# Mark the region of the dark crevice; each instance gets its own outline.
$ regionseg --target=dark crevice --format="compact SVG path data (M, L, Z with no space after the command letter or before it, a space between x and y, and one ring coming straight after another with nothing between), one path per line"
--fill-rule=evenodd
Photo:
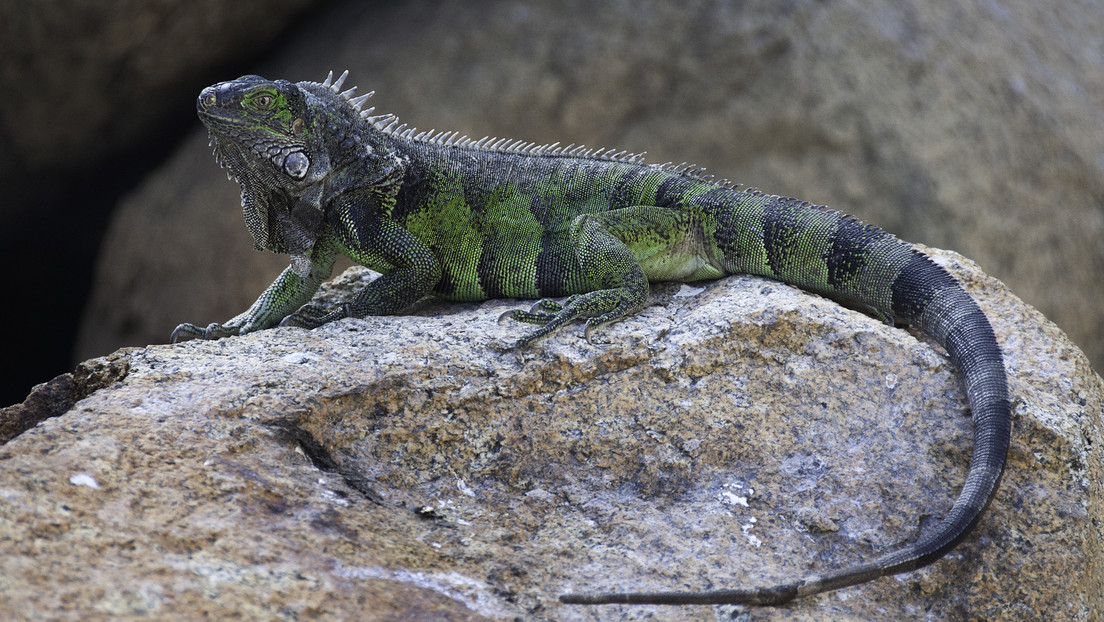
M269 422L267 426L276 430L283 441L296 443L311 462L313 466L321 471L334 474L340 476L346 485L361 494L365 499L380 505L384 504L384 499L371 485L369 479L355 470L345 466L335 459L323 445L315 439L311 433L295 424Z

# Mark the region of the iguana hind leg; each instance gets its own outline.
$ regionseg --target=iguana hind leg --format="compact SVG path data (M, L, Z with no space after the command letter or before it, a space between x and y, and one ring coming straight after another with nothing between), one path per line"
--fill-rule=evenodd
M642 310L647 301L650 280L694 280L719 277L726 274L712 258L719 256L704 229L707 224L702 215L691 211L649 206L636 206L597 214L585 214L576 218L572 226L572 241L578 264L594 290L570 296L563 304L544 299L528 311L516 311L506 314L514 320L544 325L516 342L518 347L524 347L578 317L587 318L586 335L589 342L592 329Z
M572 295L562 304L552 300L541 300L530 311L511 311L506 315L518 321L544 325L518 340L516 347L522 348L551 333L578 317L586 318L586 336L589 342L594 328L639 311L646 304L649 291L649 282L632 249L609 229L618 218L615 213L628 210L598 214L585 214L578 216L572 224L571 240L578 264L592 291ZM626 212L621 218L630 217Z

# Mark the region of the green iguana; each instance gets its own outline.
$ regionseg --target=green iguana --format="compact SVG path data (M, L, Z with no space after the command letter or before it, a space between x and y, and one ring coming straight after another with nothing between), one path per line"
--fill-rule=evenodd
M890 323L895 319L918 327L942 345L963 377L972 415L975 445L964 487L946 517L918 540L867 562L771 586L696 592L636 592L563 595L564 603L741 604L772 605L918 568L945 555L971 530L997 489L1010 441L1010 407L1002 354L985 314L954 278L922 254L884 231L822 206L739 188L688 166L646 165L641 155L494 139L471 140L454 132L415 132L392 115L372 115L354 89L340 90L348 71L335 81L332 72L323 82L292 82L247 76L203 89L197 103L199 116L209 129L216 156L241 185L244 216L257 248L290 254L292 262L247 311L222 324L177 326L171 341L239 335L279 325L311 328L343 318L397 313L428 294L464 302L506 297L541 299L532 309L511 311L505 316L542 326L517 340L516 347L525 347L577 318L585 318L588 339L593 328L642 310L648 299L650 282L704 280L742 272L774 278L861 308ZM321 283L329 277L338 253L383 274L346 304L331 309L309 302Z

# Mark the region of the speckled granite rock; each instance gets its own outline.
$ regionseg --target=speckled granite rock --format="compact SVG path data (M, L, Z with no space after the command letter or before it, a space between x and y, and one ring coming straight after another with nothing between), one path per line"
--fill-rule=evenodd
M53 619L151 617L564 620L712 620L735 613L734 607L577 607L556 603L564 590L595 588L700 588L764 582L863 559L916 535L950 505L963 479L972 442L960 385L944 355L915 336L784 285L748 276L698 286L662 285L645 311L600 333L609 344L587 345L576 326L522 354L504 348L526 328L495 320L518 303L422 304L414 316L342 321L312 332L281 328L241 338L130 350L127 376L0 447L0 610ZM1104 383L1056 327L957 255L934 250L935 258L958 274L991 316L1006 353L1014 402L1014 440L1004 484L978 530L946 559L913 573L811 598L782 609L746 610L747 620L1095 619L1104 589L1102 515ZM358 269L341 276L329 296L353 287L367 275Z

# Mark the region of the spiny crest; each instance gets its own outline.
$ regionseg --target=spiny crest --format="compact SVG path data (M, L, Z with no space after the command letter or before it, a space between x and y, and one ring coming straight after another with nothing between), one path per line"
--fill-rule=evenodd
M573 144L561 147L559 143L543 144L521 140L486 136L480 139L474 139L455 131L438 131L434 130L420 131L415 127L409 127L404 123L400 123L398 117L392 114L387 114L367 119L376 129L401 139L448 147L467 148L504 153L535 156L568 157L576 157L635 163L643 163L645 153L631 153L626 150L608 149L595 149Z
M341 91L342 86L349 73L346 69L335 81L331 70L321 85L328 88L349 103L360 116L377 130L401 139L448 147L467 148L503 153L536 156L585 158L639 164L644 164L646 152L632 153L625 150L594 148L572 144L560 146L558 142L546 144L486 136L478 140L472 139L455 131L419 131L400 122L396 115L389 113L373 116L374 107L364 109L363 105L376 91L354 98L357 86ZM711 174L705 174L705 168L682 163L677 165L667 162L653 167L702 181L734 189L740 186L727 179L720 179Z
M320 84L328 88L352 106L354 110L360 114L361 118L368 119L375 107L363 109L364 103L374 94L374 90L358 97L353 97L358 87L354 86L342 92L341 88L350 71L346 70L335 80L333 78L333 71L328 72L326 79Z
M700 167L683 162L683 163L676 165L671 162L667 162L659 165L652 165L661 170L671 172L703 182L720 186L735 190L741 185L726 178L718 178L712 174L705 173L705 167Z

